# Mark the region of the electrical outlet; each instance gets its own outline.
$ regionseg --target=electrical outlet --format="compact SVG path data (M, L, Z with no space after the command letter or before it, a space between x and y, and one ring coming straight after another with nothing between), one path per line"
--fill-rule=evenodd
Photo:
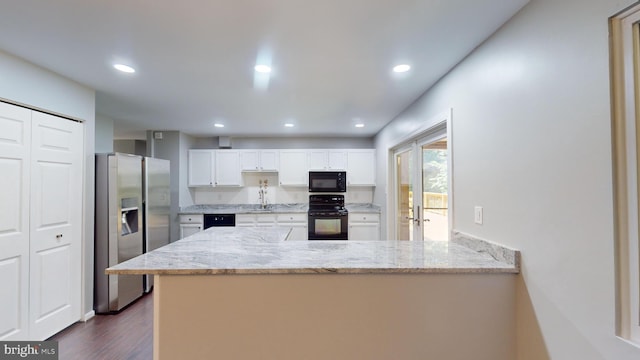
M482 225L483 223L483 207L479 206L475 206L474 213L474 220L476 224L478 224Z

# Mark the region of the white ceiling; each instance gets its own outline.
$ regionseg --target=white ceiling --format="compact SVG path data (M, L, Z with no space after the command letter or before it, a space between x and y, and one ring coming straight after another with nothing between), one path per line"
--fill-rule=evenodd
M0 49L96 89L96 113L114 119L116 138L131 138L147 129L180 131L199 136L223 135L232 136L372 136L415 100L436 81L526 4L527 0L186 0L177 1L157 0L56 0L4 0L0 14ZM257 86L253 68L258 58L270 61L273 69L267 88ZM112 68L114 61L129 64L138 70L132 75L119 73ZM390 69L399 63L408 63L413 67L409 73L395 74ZM225 123L223 130L212 126L214 122ZM296 123L294 128L283 128L285 122ZM353 127L359 121L365 124L364 128Z

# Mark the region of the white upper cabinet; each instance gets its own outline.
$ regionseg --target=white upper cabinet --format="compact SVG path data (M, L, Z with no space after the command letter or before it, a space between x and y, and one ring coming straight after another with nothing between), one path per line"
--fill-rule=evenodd
M279 150L261 150L259 154L260 156L260 166L262 171L272 171L277 172L279 169Z
M231 150L193 149L188 152L188 186L193 187L226 186L242 186L242 172L278 172L280 186L308 186L308 171L347 171L347 186L375 186L375 149L299 149L265 150L254 149L242 150Z
M346 170L347 166L347 150L334 150L314 149L312 150L308 150L308 156L309 170L321 171L326 170Z
M240 156L238 150L217 150L193 149L188 151L188 186L192 187L215 186L242 186L242 179L240 167Z
M352 150L348 150L347 155L347 186L375 186L375 149L354 149Z
M240 167L240 152L237 150L217 150L215 155L215 186L242 186L242 179Z
M215 166L215 150L196 150L188 150L188 186L192 187L203 186L214 186L215 178L214 174Z
M254 171L277 172L279 168L279 150L242 150L240 153L241 171Z
M308 167L307 150L280 150L279 184L283 186L308 186Z

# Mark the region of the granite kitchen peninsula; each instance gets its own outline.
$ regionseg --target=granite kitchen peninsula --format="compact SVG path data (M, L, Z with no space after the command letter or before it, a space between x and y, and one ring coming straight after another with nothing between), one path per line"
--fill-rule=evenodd
M456 234L452 242L364 241L286 241L290 228L211 228L107 269L107 274L155 274L154 305L154 359L208 359L212 358L263 359L459 359L463 358L505 360L515 357L515 279L519 269L518 252L473 239L463 234Z

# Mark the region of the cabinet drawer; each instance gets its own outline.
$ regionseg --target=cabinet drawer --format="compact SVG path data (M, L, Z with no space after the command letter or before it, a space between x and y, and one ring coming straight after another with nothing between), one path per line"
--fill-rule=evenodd
M262 224L263 223L267 223L272 224L276 222L276 215L274 214L258 214L256 217L257 222Z
M241 224L252 224L254 223L256 218L255 215L251 214L236 214L236 225Z
M200 214L193 214L191 215L180 215L179 218L179 222L183 224L202 224L203 222L203 216Z
M277 217L277 222L280 223L284 223L297 222L306 223L308 219L308 215L305 213L288 213L286 214L278 214Z
M349 213L349 222L379 222L380 220L380 215L376 213Z

